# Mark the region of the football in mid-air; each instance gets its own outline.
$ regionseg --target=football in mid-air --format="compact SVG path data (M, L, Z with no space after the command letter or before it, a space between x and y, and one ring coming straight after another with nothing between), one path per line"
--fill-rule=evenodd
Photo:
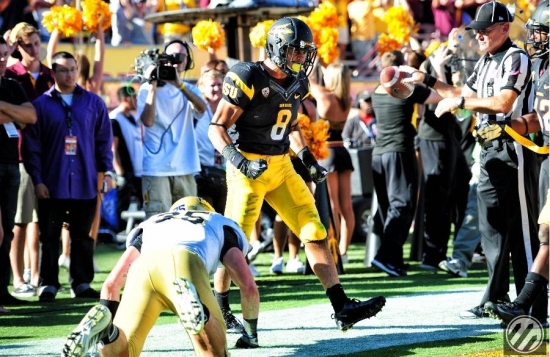
M400 71L398 67L394 66L390 66L383 69L380 75L380 82L388 94L396 98L403 99L407 98L413 93L414 89L414 83L404 83L402 80L411 76L408 72Z

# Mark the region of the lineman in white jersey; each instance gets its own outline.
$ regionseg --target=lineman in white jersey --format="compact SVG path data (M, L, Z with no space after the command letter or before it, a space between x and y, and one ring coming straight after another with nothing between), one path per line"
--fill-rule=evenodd
M220 261L230 273L232 280L239 286L241 293L241 303L246 331L237 343L237 347L251 347L251 339L258 348L256 327L259 311L259 293L253 278L248 269L245 256L249 246L242 230L235 222L219 214L203 199L196 197L185 197L174 203L169 212L158 214L143 222L129 234L126 250L103 285L100 303L92 308L68 337L61 356L84 356L90 348L99 343L105 345L100 351L102 356L139 356L147 336L161 312L168 310L176 313L192 341L197 355L227 356L226 328L222 314L210 286L209 276L215 272ZM124 286L125 294L120 301L120 291Z

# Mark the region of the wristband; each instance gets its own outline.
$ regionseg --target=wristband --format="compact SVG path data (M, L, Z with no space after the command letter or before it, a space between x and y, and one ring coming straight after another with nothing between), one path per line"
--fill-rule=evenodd
M307 146L304 147L304 148L297 153L297 155L302 161L306 167L308 167L316 163L317 163L317 161Z
M242 166L246 159L247 160L237 149L235 145L236 144L230 144L226 146L225 146L222 151L222 155L238 169Z
M522 135L527 135L529 130L528 128L528 124L526 119L522 116L520 118L522 119L525 127L525 133Z
M437 82L437 78L434 77L429 74L425 73L423 81L424 84L431 88L433 88Z
M186 83L184 82L183 81L179 88L182 92L186 87Z
M105 172L104 173L104 177L109 177L113 178L115 174L111 171L107 171Z

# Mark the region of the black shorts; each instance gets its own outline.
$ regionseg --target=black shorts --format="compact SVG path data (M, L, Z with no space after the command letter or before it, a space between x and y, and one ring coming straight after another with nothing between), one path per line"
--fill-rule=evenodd
M349 170L353 171L354 169L349 152L344 146L339 146L335 147L329 147L329 157L319 161L320 165L327 169L329 172L343 172Z

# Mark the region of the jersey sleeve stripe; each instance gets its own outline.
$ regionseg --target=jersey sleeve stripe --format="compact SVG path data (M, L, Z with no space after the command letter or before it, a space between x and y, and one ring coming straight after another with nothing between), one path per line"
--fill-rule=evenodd
M235 84L249 99L251 101L254 95L254 87L248 87L238 76L238 75L232 72L228 72L230 73L227 73L227 76L231 78Z

